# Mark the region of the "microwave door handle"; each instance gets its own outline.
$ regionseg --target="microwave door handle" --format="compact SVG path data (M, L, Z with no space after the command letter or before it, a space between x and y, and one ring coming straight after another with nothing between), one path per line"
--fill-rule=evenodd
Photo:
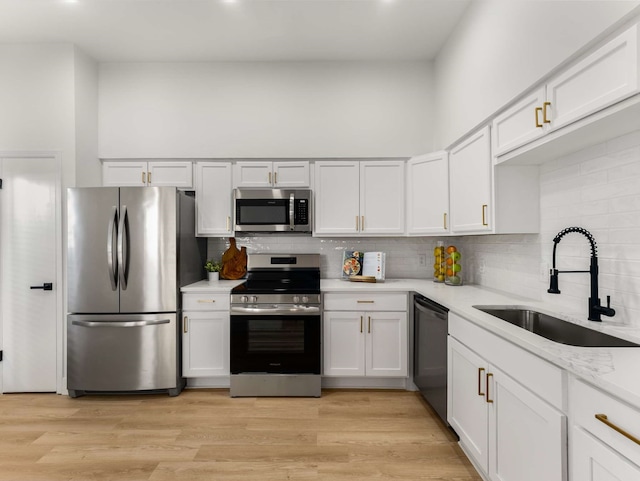
M294 211L295 201L295 197L294 193L290 193L289 204L289 220L290 218L289 226L291 231L294 231L295 227Z

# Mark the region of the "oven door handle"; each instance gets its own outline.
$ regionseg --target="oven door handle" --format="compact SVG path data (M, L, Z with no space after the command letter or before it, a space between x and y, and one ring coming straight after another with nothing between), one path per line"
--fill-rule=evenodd
M298 307L283 308L279 307L274 308L260 307L247 307L231 306L230 311L231 314L240 315L318 315L320 312L320 306Z

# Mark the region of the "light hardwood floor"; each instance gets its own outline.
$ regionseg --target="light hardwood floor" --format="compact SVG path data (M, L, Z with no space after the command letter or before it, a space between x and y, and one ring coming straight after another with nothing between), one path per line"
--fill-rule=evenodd
M187 390L174 399L164 395L130 396L88 396L76 399L50 394L7 394L0 396L0 480L76 481L99 480L154 481L183 480L248 481L313 480L317 481L402 480L482 481L458 446L455 438L417 393L400 391L361 391L325 390L321 398L230 398L226 390Z

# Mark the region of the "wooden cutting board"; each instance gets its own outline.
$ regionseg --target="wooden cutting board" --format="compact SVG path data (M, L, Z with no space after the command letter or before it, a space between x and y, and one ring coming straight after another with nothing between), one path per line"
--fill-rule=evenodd
M349 277L349 281L354 282L363 282L376 283L376 278L373 276L363 276L355 275L357 276L353 276Z

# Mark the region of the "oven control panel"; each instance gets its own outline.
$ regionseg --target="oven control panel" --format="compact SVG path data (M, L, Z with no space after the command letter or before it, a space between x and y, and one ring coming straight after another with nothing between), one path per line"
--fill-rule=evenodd
M261 294L257 295L235 294L231 294L231 305L241 306L254 305L298 305L319 306L321 302L320 298L320 294Z

